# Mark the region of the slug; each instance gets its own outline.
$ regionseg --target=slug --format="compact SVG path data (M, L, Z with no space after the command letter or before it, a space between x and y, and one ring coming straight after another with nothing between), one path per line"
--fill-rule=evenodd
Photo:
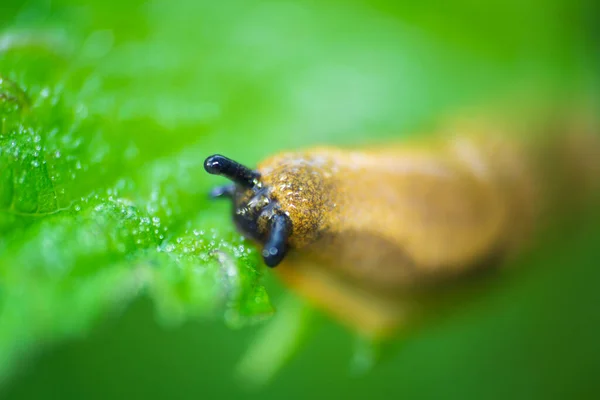
M253 170L221 155L208 156L204 165L208 173L226 177L234 183L213 189L211 196L229 198L233 203L233 220L240 232L262 246L262 256L266 265L275 269L284 283L341 321L369 337L382 337L393 334L422 303L420 295L441 292L472 276L493 270L526 245L546 216L575 198L577 190L589 192L600 176L600 140L596 134L598 125L581 123L585 118L562 120L552 118L540 127L510 125L487 119L466 118L443 127L438 134L410 141L358 149L323 147L278 154L263 161Z

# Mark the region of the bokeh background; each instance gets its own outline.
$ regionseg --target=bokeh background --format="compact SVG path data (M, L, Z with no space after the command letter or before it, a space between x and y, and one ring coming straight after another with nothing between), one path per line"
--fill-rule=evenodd
M218 300L220 279L195 281L196 275L181 273L213 265L205 258L172 260L153 255L154 247L170 254L188 253L186 238L211 232L232 251L246 245L233 233L225 204L208 204L204 194L216 181L201 170L204 156L218 152L250 165L275 152L323 143L346 145L401 138L429 127L439 117L467 105L482 104L509 92L598 93L600 12L594 0L399 2L385 0L321 1L62 0L34 1L2 0L0 7L0 75L17 84L2 83L3 99L2 174L23 177L14 188L16 200L7 202L7 180L0 197L3 213L0 228L0 328L1 396L8 399L59 398L328 398L335 395L351 398L596 398L600 393L599 291L600 273L600 218L593 212L575 229L551 228L529 252L488 293L399 343L371 373L352 375L350 366L355 340L353 333L322 316L311 318L311 334L268 386L250 391L235 379L235 365L268 319L264 317L286 297L286 290L268 275L263 276L253 248L242 248L240 295L227 311ZM58 203L49 205L39 199L28 203L28 193L44 193L46 179L53 181ZM122 277L139 263L156 266L157 273L139 268L133 284ZM103 212L108 207L133 217L124 221ZM35 174L40 151L48 168L40 177ZM142 236L136 224L155 227L156 235ZM17 160L6 158L9 148L31 157ZM202 255L213 248L190 245Z

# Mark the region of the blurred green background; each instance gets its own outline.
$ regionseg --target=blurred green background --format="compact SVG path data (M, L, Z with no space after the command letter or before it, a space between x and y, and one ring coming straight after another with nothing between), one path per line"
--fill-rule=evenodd
M207 155L218 152L250 165L277 151L319 144L357 144L403 137L433 124L439 116L467 104L480 104L512 90L598 93L600 11L594 1L467 1L404 3L384 0L271 2L225 1L25 1L3 0L0 8L0 118L0 395L4 398L281 398L371 397L434 398L598 398L600 355L598 303L600 218L593 211L587 221L568 231L561 227L548 231L533 252L524 255L488 294L403 341L372 372L358 377L349 372L355 336L325 317L311 319L311 336L269 385L250 392L234 379L235 366L274 309L282 302L287 291L262 270L255 249L233 232L227 204L208 203L205 193L219 181L205 174L201 164Z

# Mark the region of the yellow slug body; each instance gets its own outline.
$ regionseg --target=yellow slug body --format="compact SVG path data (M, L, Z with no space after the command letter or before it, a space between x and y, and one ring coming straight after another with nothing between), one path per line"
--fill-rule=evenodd
M563 145L540 144L537 140L523 141L493 125L468 123L453 126L452 132L437 139L383 148L359 151L322 148L276 155L259 164L258 171L265 186L271 188L270 195L292 221L293 231L289 239L291 250L276 271L284 282L317 305L367 336L379 337L391 334L410 317L419 302L414 300L418 293L434 290L475 272L496 267L504 258L524 245L552 202L553 178L548 176L547 163L568 162L569 150ZM588 151L600 157L600 141L591 140L595 149ZM566 136L560 134L548 142L555 143Z
M600 188L600 131L595 114L565 118L547 112L544 117L518 124L504 123L510 118L467 118L446 124L438 134L409 142L358 150L323 147L279 154L265 160L253 171L219 154L208 158L204 166L208 172L229 177L236 185L219 188L217 195L226 194L234 200L234 221L242 232L263 245L263 258L289 287L352 328L369 337L389 336L419 315L430 299L441 298L447 292L495 268L529 242L546 217L561 209L574 209Z
M273 189L272 195L291 218L294 228L290 241L294 249L287 258L310 258L314 262L379 289L388 290L424 283L464 272L492 252L508 247L507 226L512 218L510 199L521 194L513 191L526 188L524 183L517 189L506 188L487 166L478 165L479 171L462 161L454 148L440 150L405 149L394 151L356 152L331 149L319 149L303 153L284 154L259 165L264 182ZM270 182L271 176L284 183ZM526 178L514 176L518 181Z

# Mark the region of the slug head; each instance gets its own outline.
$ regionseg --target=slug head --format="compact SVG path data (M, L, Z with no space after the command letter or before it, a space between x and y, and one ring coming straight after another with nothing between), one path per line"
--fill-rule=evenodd
M219 155L213 155L206 159L204 165L206 171L211 174L224 176L234 182L229 185L217 187L210 193L211 197L216 198L226 197L231 199L233 203L233 215L236 226L246 236L263 244L262 256L266 266L275 267L282 261L288 249L288 239L292 232L292 223L290 218L284 213L276 200L272 197L270 187L262 185L260 174L226 157Z

